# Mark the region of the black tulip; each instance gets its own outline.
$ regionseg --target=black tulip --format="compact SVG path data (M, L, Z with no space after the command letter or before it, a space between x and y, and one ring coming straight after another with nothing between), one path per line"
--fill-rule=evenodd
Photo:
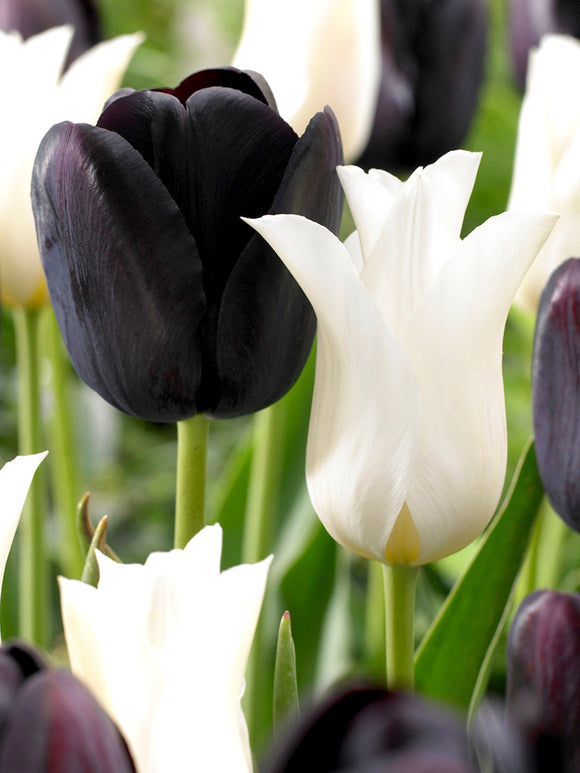
M440 773L475 773L466 734L464 721L439 706L432 705L416 696L388 692L382 688L354 687L335 691L321 704L313 708L273 740L272 747L259 773L303 773L308 769L319 773Z
M540 771L575 773L580 769L580 636L580 595L544 590L535 592L526 597L517 612L510 629L508 640L507 686L507 715L526 729L530 737L535 739Z
M519 87L523 90L525 86L529 51L533 48L537 47L542 36L549 33L567 34L580 39L580 3L576 0L511 0L510 15L510 40L512 60L516 81Z
M556 511L571 528L580 531L580 259L569 259L554 271L541 296L535 332L532 381L534 430L538 467L549 500Z
M366 168L374 167L393 170L410 169L431 163L448 151L460 147L465 139L478 103L480 88L483 81L487 38L486 0L381 0L382 74L374 125L368 145L358 164Z
M56 26L71 24L75 31L67 59L67 65L102 39L99 16L92 0L0 0L0 29L5 31L18 30L24 39Z
M67 671L49 669L40 655L26 645L16 643L3 646L0 650L0 773L135 773L135 768L125 742L116 727L86 688Z
M52 302L71 360L81 378L116 408L148 420L172 423L201 412L222 419L254 412L278 400L297 379L309 354L315 330L315 315L300 288L274 252L241 218L280 213L301 214L338 232L343 199L335 168L343 160L337 123L329 108L314 116L301 139L277 114L269 90L259 75L226 68L196 72L174 90L123 92L106 107L96 126L62 123L52 128L42 142L34 168L32 192L40 250Z

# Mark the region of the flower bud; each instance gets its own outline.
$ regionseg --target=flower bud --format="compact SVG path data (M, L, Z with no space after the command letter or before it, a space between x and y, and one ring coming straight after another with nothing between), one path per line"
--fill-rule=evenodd
M571 528L580 531L580 259L569 259L554 271L541 297L536 326L534 346L532 380L534 429L538 468L548 497L555 510Z
M136 773L124 740L115 726L88 690L69 671L48 669L40 655L24 644L5 644L0 651L0 772L5 773L78 773L79 769L86 773Z
M367 148L357 163L361 166L392 170L409 169L432 162L445 153L462 145L478 103L479 91L483 80L487 33L486 5L484 0L442 0L438 2L409 2L405 0L381 0L382 58L382 76L373 130Z
M580 771L580 738L577 731L580 726L580 595L541 590L526 597L517 612L509 632L507 672L507 715L538 738L538 745L550 748L554 764L549 770ZM555 762L559 755L562 764Z

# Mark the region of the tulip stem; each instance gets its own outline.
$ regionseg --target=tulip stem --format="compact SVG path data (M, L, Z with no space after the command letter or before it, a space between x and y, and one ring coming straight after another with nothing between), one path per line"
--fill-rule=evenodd
M51 365L51 375L52 393L54 402L51 428L53 461L51 467L59 534L58 545L60 567L65 576L75 579L81 578L85 561L77 525L77 509L81 494L78 478L78 462L71 411L72 400L70 394L68 359L52 307L48 307L46 316L48 345L47 349Z
M393 690L414 690L414 634L415 594L419 568L401 564L383 566L384 574L386 626L386 651L387 687Z
M22 515L19 531L19 637L46 648L47 642L47 578L45 542L45 505L42 470L33 479ZM38 341L40 317L40 311L17 308L13 310L18 376L18 437L19 453L23 455L37 453L43 450L41 446L40 389L40 370Z
M209 421L205 415L200 414L189 419L178 422L177 427L178 440L177 461L177 479L174 546L178 548L184 548L191 538L205 527L205 496L207 451L209 428Z

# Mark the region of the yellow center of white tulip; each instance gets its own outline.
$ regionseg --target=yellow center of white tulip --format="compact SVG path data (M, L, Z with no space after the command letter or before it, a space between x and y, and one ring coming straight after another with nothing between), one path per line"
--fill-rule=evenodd
M400 563L405 564L410 564L418 557L420 550L419 536L406 502L405 502L398 516L385 548L385 557L386 561L392 564Z

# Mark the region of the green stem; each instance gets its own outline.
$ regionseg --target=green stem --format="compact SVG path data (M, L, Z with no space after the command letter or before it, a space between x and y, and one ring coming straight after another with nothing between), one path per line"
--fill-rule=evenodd
M51 365L51 381L54 404L51 426L52 446L51 450L52 460L51 469L56 508L59 560L62 572L69 578L80 579L84 565L84 555L77 527L77 509L82 492L79 485L77 454L71 408L73 401L70 394L69 363L55 316L52 308L48 306L46 316L47 350Z
M385 613L384 587L382 565L376 561L368 561L368 572L365 609L365 635L364 642L367 666L372 676L384 683L386 677L385 666L386 662L385 639L385 628L386 624Z
M418 568L402 564L383 566L385 591L387 685L391 690L412 690L414 686L414 625L415 595L418 572Z
M45 550L45 518L42 473L39 469L32 482L22 516L19 532L20 558L19 569L19 637L43 647L47 646L47 572ZM40 311L18 308L13 311L15 329L18 375L18 436L20 454L39 453L42 449L41 438L39 364L38 338Z
M176 548L184 548L191 538L205 526L205 498L207 451L209 428L209 420L201 414L177 423L178 444L177 457L177 479L174 544Z

